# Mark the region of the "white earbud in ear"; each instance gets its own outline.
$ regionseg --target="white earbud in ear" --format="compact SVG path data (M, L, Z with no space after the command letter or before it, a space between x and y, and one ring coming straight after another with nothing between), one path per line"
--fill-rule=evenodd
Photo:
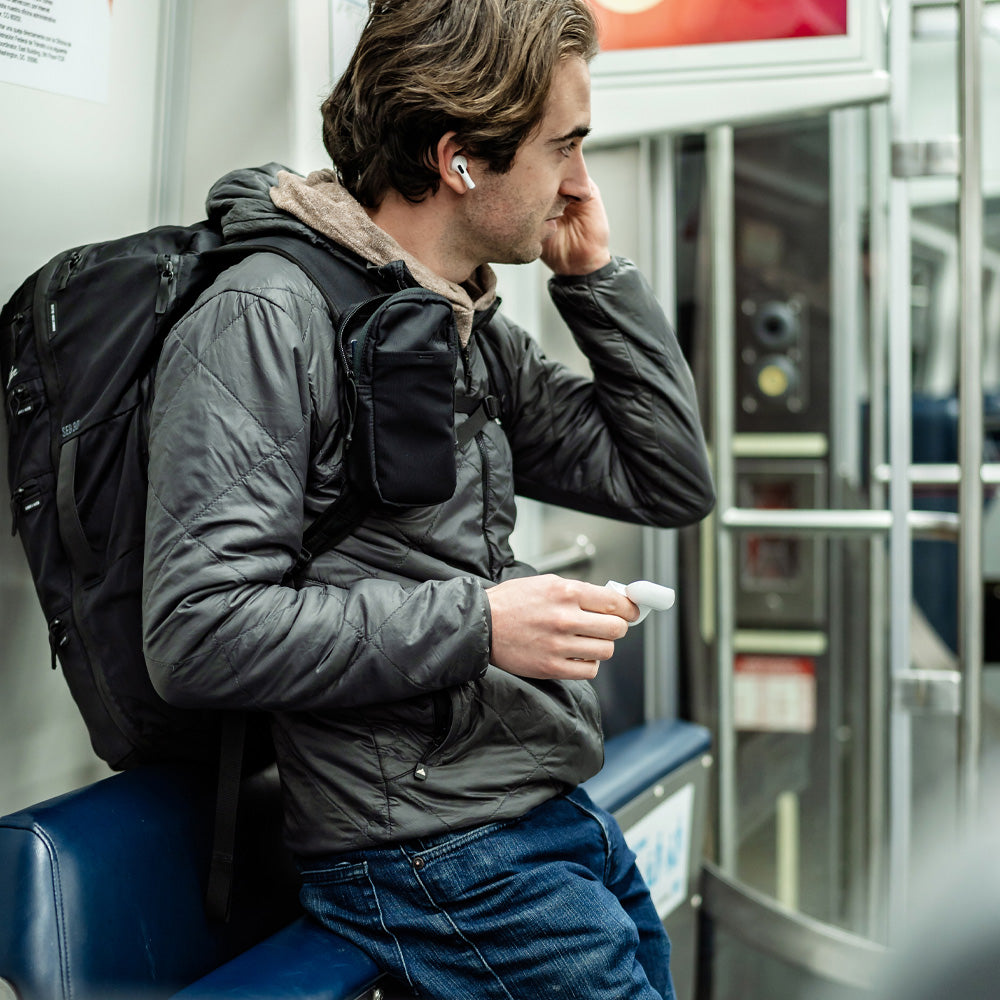
M460 154L454 156L451 162L451 166L454 171L459 174L469 191L477 187L468 172L468 165L466 157Z

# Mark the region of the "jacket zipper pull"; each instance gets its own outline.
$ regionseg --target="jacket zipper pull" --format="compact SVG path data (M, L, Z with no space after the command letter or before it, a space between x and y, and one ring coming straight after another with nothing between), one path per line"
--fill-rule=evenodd
M470 392L472 379L471 362L471 353L467 342L460 350L463 367L463 373L466 392Z
M450 700L446 692L439 691L434 694L434 732L430 746L424 751L422 760L418 761L413 770L414 779L422 782L428 779L431 768L427 761L440 751L445 744L452 721L452 713Z

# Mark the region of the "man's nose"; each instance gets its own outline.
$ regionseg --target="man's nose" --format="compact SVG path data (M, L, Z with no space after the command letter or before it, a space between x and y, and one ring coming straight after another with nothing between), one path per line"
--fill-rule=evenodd
M582 152L577 151L572 155L571 168L565 176L559 190L561 195L574 201L587 201L591 196L591 183Z

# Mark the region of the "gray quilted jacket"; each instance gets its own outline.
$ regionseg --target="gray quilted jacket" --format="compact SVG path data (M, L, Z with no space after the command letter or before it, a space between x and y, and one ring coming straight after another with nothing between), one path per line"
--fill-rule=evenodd
M517 493L595 513L661 526L689 524L709 512L713 495L691 377L659 307L637 269L621 258L588 277L552 279L551 296L594 368L592 382L545 358L531 337L497 313L479 315L456 375L456 393L482 396L488 379L476 340L491 336L507 370L513 414L502 427L492 421L457 455L458 487L451 501L390 516L374 513L333 551L317 555L294 586L282 581L300 549L303 524L323 509L343 486L333 320L319 293L297 266L271 254L256 254L226 272L169 335L158 366L151 420L143 637L151 677L163 697L178 705L269 711L284 791L287 841L304 857L436 834L514 817L596 773L603 757L598 705L588 682L528 681L489 665L490 620L485 588L534 571L516 560L509 544ZM306 228L271 204L267 191L274 178L261 169L230 174L213 188L208 205L230 235L262 235ZM372 289L378 291L385 275L372 268Z

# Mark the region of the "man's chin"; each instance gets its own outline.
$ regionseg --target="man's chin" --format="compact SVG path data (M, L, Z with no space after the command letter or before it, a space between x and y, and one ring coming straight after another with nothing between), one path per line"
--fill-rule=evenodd
M542 255L544 251L544 245L540 244L532 248L521 248L513 250L502 259L493 261L493 263L502 264L510 264L514 265L531 263L539 259Z

